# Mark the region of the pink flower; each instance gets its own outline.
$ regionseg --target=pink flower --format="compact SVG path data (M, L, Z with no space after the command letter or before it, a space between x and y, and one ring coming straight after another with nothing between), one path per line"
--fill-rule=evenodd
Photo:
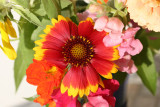
M91 4L87 10L82 13L77 13L77 15L79 19L79 21L81 21L86 20L89 16L91 18L95 21L97 19L97 15L101 15L101 16L105 14L106 14L106 12L103 6L99 4Z
M90 93L90 95L88 97L88 103L84 104L83 107L109 107L110 104L112 107L116 106L115 105L115 102L116 100L114 96L113 97L113 93L119 88L119 82L116 80L110 79L111 80L106 80L102 81L104 82L104 87L106 88L98 88L97 92L95 93Z
M126 56L122 56L124 57L114 62L120 67L118 69L122 72L126 72L130 74L133 73L137 72L137 67L135 65L133 60L132 60L130 55L124 55Z
M125 53L129 54L133 56L140 53L142 51L143 47L143 46L139 40L134 38L134 37L136 33L139 29L140 28L131 28L127 29L124 33L124 36L122 38L123 40L121 44L118 48L120 57L121 59L123 57Z
M88 97L88 99L89 103L87 103L82 107L109 107L109 105L107 101L101 96L97 96L93 97Z
M123 23L117 18L114 17L110 18L106 17L108 16L103 16L99 18L95 21L95 24L94 29L98 30L99 31L103 31L103 30L109 33L108 34L106 37L104 37L103 41L106 47L108 47L118 45L122 42L122 31L124 27Z
M68 96L68 93L67 92L63 94L61 93L60 89L55 89L53 92L52 97L54 104L55 102L56 107L81 107L81 104L78 102L77 97L73 98L72 96Z
M77 15L79 19L79 21L83 21L87 19L89 17L93 19L95 21L97 19L96 15L98 14L96 13L92 13L88 10L87 10L82 13L77 13Z

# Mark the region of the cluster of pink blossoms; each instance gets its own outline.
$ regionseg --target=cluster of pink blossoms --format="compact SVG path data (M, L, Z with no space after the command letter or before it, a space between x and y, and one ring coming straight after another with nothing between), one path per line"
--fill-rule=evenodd
M104 31L108 32L106 37L104 37L103 42L104 43L106 47L117 46L118 46L119 54L120 58L116 61L114 62L119 66L119 70L122 72L126 72L130 74L133 73L134 73L137 71L137 67L135 66L134 61L130 58L133 56L138 54L142 51L143 47L143 46L139 40L134 38L137 32L140 28L138 27L134 28L130 27L126 29L125 29L124 25L120 19L116 17L113 17L109 18L109 17L102 14L102 16L98 18L97 16L96 18L98 10L99 11L104 11L103 10L102 8L92 8L97 6L93 4L94 5L90 5L89 9L82 13L78 13L78 16L80 20L83 20L87 18L87 17L91 17L95 22L94 30L95 29L99 31ZM101 5L96 5L99 6ZM100 12L102 13L104 12Z

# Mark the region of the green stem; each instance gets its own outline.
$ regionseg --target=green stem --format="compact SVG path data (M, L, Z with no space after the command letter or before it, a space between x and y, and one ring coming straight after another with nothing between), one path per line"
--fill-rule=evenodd
M57 0L52 0L56 7L59 15L61 14L61 8L60 4L57 3Z
M71 0L71 1L73 5L73 9L75 16L77 14L76 5L76 0Z
M10 41L16 41L20 39L18 38L14 39L10 39Z

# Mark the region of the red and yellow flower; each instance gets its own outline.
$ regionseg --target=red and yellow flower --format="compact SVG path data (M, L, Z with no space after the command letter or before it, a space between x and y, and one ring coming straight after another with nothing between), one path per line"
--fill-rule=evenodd
M81 21L78 26L74 23L68 18L64 18L63 16L59 15L58 20L54 19L52 19L52 24L54 25L48 25L44 31L47 34L45 34L39 36L43 38L42 39L35 42L38 46L34 48L35 52L35 59L39 61L45 61L53 64L64 71L65 75L63 77L60 88L61 88L61 92L64 93L68 90L68 95L74 97L78 95L81 97L84 95L89 95L90 91L92 92L96 92L99 84L103 87L103 84L100 75L105 78L111 79L112 77L112 73L116 73L117 71L117 65L113 63L113 61L118 59L119 58L118 51L115 47L105 47L103 43L103 39L107 34L108 33L104 31L100 32L94 29L94 23L91 18L87 18L85 21ZM68 69L66 72L66 68Z

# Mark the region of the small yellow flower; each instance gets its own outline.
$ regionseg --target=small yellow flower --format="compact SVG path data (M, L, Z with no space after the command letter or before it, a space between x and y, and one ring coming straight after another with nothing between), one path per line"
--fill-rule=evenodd
M0 46L0 47L3 51L8 57L9 59L14 60L15 59L17 55L14 49L10 43L9 36L9 35L14 38L18 37L17 36L15 31L12 25L12 24L8 18L5 18L7 19L3 22L0 22L0 30L2 41L3 46Z

